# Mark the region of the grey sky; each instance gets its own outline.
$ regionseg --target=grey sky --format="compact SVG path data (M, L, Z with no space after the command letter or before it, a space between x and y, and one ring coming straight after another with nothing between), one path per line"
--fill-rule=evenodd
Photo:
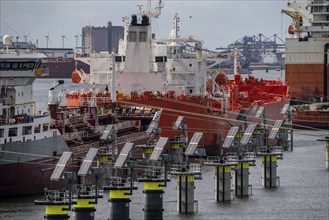
M180 26L180 36L194 35L200 38L204 41L204 47L214 50L217 47L224 46L246 35L252 35L261 33L269 37L276 33L279 37L285 38L287 27L292 21L288 16L281 14L281 9L286 9L287 0L268 0L248 1L244 0L238 1L231 0L223 1L219 0L207 1L200 0L186 1L163 0L164 6L161 16L156 21L153 26L154 31L159 39L168 37L173 21L174 14L178 13L181 19ZM28 41L34 42L39 38L39 47L46 47L46 40L45 36L49 34L51 42L50 47L62 47L62 40L61 35L65 35L69 39L65 41L65 47L75 47L75 41L74 35L80 35L82 27L90 24L96 26L106 26L108 21L112 21L112 25L122 25L122 16L130 16L138 11L137 5L142 5L146 6L147 1L118 1L106 0L102 1L94 0L73 1L27 0L0 0L0 36L7 34L14 36L20 35L20 40L24 40L23 36L28 34ZM154 6L156 1L152 1L152 6Z

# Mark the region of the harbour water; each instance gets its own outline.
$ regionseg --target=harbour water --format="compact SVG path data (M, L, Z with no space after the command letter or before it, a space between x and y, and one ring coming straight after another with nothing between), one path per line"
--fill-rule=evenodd
M214 173L213 168L205 168L203 174L203 179L195 181L195 199L198 200L198 212L194 214L184 215L176 213L176 182L173 178L165 189L164 200L164 219L306 219L329 219L329 172L325 167L325 150L324 143L316 141L320 133L307 131L306 133L296 133L294 149L292 152L284 152L284 159L278 161L278 174L280 177L280 186L276 189L266 189L261 186L261 160L257 157L256 166L250 168L250 183L252 186L252 196L243 199L237 198L230 203L224 204L216 203L214 191ZM0 199L0 219L3 220L43 219L46 207L34 205L34 200L42 198L42 195L5 199ZM144 206L143 184L138 184L138 190L134 191L131 201L130 213L131 219L143 219L143 204ZM104 196L96 206L96 220L108 219L109 211L108 197Z
M296 131L294 136L295 140L294 145L294 150L291 152L284 152L284 159L278 161L278 174L280 177L280 187L273 189L266 189L261 186L261 160L257 157L256 166L250 168L250 183L252 186L252 196L245 198L236 198L231 203L221 204L215 202L214 183L214 169L209 167L203 167L203 180L196 180L195 200L198 200L198 212L187 215L178 214L176 211L176 182L173 178L165 189L164 198L164 219L322 219L329 219L329 172L325 167L325 150L324 143L316 141L322 134L318 131ZM13 198L5 198L0 200L0 220L26 220L43 219L45 212L45 207L34 205L34 200L42 198L42 194L30 196ZM44 111L46 107L48 91L53 81L52 79L39 79L34 84L34 93L37 104L37 109ZM131 199L130 214L130 219L143 219L143 209L144 203L143 184L139 184ZM108 195L105 195L96 206L97 211L95 215L97 220L108 219L109 215L109 210ZM275 72L271 74L262 73L262 77L275 79L283 75L279 72ZM77 87L65 80L66 89L76 88ZM72 211L70 214L72 220Z

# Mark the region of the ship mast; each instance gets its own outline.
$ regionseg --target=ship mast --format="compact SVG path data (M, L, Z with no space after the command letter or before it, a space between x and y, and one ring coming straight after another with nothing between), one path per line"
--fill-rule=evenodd
M178 31L179 33L179 28L178 24L180 20L178 16L178 13L175 13L173 27L169 35L169 39L176 40L179 36Z
M159 0L159 1L156 6L154 11L152 11L152 5L151 0L148 0L147 4L147 8L145 12L141 12L141 9L140 12L139 11L138 15L145 15L149 17L149 19L154 18L152 17L157 18L161 15L161 10L164 6L164 3L163 5L162 0Z
M238 63L237 62L238 53L237 48L234 48L233 57L234 55L234 76L239 75L238 71L237 70Z

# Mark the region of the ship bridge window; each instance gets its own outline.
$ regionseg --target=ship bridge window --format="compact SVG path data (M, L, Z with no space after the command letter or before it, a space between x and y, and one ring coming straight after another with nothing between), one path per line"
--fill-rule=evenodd
M142 42L146 42L147 40L147 32L142 31L140 32L139 33L139 41Z
M32 134L32 126L24 126L22 130L22 135L27 135Z
M34 127L34 133L40 133L40 127L42 126L38 125Z
M124 62L125 60L125 56L116 56L115 58L115 62Z
M4 129L0 129L0 138L3 138L4 136Z
M33 69L35 65L35 63L34 62L30 62L28 63L24 63L23 65L23 69Z
M17 136L17 129L18 131L17 127L13 127L15 128L9 128L9 131L8 136L11 137Z
M36 67L36 63L34 62L0 62L0 70L28 70L32 70Z
M155 58L155 62L167 62L167 57L165 56L156 56Z
M44 123L43 126L43 131L48 131L49 127L49 123Z
M128 35L128 41L131 42L136 42L137 40L137 32L135 31L130 31Z

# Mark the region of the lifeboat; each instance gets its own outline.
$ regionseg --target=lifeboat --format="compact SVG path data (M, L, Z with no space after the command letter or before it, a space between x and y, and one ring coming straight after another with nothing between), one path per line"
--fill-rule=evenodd
M71 79L73 83L80 83L81 79L81 75L78 70L74 70L71 75Z
M288 29L288 33L292 35L296 32L295 31L293 25L289 25Z

